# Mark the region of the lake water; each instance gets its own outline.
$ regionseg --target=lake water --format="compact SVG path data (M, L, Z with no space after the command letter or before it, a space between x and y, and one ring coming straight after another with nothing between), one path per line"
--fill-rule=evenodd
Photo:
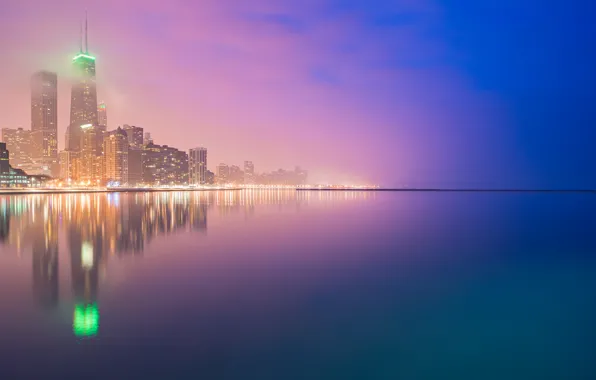
M596 194L492 193L441 193L246 191L0 196L0 379L35 378L310 379L595 379L596 375Z

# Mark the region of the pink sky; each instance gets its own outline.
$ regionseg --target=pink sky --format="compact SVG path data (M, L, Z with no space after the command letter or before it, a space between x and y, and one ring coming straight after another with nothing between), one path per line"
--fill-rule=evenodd
M0 118L0 127L30 127L29 76L38 69L49 69L59 73L59 143L62 150L70 107L69 62L78 49L79 22L89 10L89 48L97 58L98 99L107 102L109 129L125 124L141 126L151 133L155 141L185 150L199 145L209 148L209 167L213 170L220 161L241 166L244 160L253 160L257 172L300 166L309 170L313 182L369 182L396 185L435 173L430 161L456 165L452 157L470 135L460 133L456 138L439 125L469 124L484 125L493 113L494 99L474 91L464 76L445 65L426 65L417 63L444 59L451 53L440 39L427 33L441 21L441 11L429 2L402 1L386 10L414 17L415 21L389 29L367 22L367 15L359 10L336 11L328 1L241 1L227 0L183 1L115 1L87 2L63 0L49 2L24 0L7 5L0 16L0 41L5 59L0 84L0 100L4 106Z

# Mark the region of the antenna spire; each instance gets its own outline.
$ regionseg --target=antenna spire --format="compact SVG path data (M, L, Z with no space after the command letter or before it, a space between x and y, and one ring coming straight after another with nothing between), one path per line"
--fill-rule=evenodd
M89 53L89 45L87 41L87 10L85 10L85 53Z
M88 29L87 12L86 10L85 23L85 53L88 53Z
M83 30L82 21L80 24L80 34L79 38L80 52L81 54L83 51Z

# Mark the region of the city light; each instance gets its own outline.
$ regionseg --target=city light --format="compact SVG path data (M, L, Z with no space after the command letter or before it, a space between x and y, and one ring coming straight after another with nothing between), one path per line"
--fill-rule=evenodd
M97 335L99 324L99 313L97 305L95 304L81 305L75 305L73 320L73 331L76 337L91 337Z
M80 58L86 58L95 61L96 59L95 57L87 54L81 53L77 55L73 58L73 61L75 61L79 59Z

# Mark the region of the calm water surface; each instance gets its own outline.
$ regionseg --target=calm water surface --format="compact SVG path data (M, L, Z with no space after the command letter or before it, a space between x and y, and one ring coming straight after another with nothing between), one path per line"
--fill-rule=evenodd
M0 196L0 378L62 378L307 379L596 379L596 195L586 194L299 192L289 191L230 191L133 194L89 194Z

